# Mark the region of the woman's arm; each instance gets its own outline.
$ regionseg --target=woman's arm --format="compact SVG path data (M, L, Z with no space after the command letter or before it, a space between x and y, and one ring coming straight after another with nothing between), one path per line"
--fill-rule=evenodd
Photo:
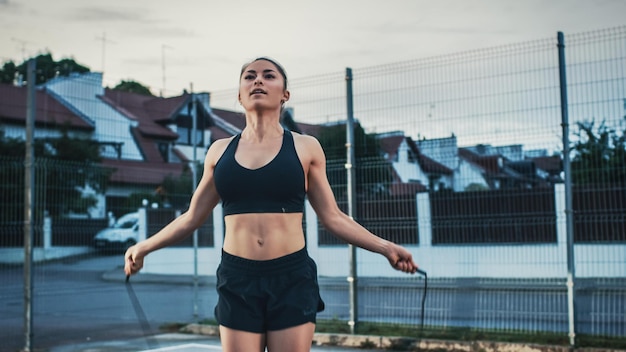
M411 253L404 248L394 243L376 236L352 219L339 209L326 175L326 162L324 153L318 141L313 136L302 140L306 142L306 152L310 159L308 171L308 182L307 195L323 226L337 237L351 244L370 251L384 255L395 269L413 274L417 270L417 266L413 261Z
M209 149L205 158L204 171L198 186L191 199L189 209L160 230L159 232L129 248L125 254L125 266L124 270L127 275L133 274L140 270L143 266L143 258L147 255L152 252L183 240L204 223L220 199L215 186L213 175L213 170L218 157L224 152L226 141L216 141Z

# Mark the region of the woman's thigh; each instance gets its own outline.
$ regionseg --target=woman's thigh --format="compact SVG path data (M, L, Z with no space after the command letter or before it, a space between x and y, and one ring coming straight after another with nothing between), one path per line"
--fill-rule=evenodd
M220 331L220 339L222 347L222 351L227 352L246 352L250 351L252 352L257 351L261 352L265 351L265 335L261 334L238 330L228 328L220 325L219 329Z
M301 352L310 351L315 329L315 324L311 323L307 323L300 325L280 330L272 331L267 331L267 348L268 352Z

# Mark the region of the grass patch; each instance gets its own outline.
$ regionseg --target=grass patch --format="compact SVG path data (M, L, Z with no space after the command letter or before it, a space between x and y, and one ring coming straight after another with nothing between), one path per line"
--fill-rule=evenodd
M159 330L161 331L168 332L176 332L180 331L180 329L188 325L189 324L179 323L167 323L159 326Z
M356 333L360 335L391 336L399 336L415 338L461 341L487 341L568 346L569 340L566 334L527 332L513 332L509 331L477 329L462 327L449 327L425 326L423 331L417 326L408 325L362 322L357 325ZM578 335L577 342L579 347L589 347L622 349L626 348L626 342L623 338L588 335ZM336 333L349 334L350 330L346 320L331 319L333 320L317 320L316 331L322 333Z
M513 332L509 331L476 329L464 327L450 327L424 326L423 332L418 325L409 325L399 324L362 322L357 325L356 333L360 335L387 336L399 336L420 339L432 339L454 341L481 341L504 342L549 345L569 346L569 340L566 334L530 332ZM622 338L580 334L577 337L577 347L587 347L621 349L626 349L626 340ZM337 319L323 320L318 319L315 332L324 333L349 334L350 329L346 321ZM218 325L217 321L213 319L204 319L199 324ZM176 325L180 328L180 324L171 324L172 326Z

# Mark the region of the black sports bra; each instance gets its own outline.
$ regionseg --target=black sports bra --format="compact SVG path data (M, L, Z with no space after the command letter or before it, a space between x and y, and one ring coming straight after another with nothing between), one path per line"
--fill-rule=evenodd
M266 165L254 170L243 167L235 160L235 153L242 134L236 135L229 144L214 168L214 179L216 187L222 201L224 216L233 214L252 213L293 213L304 212L305 182L304 170L296 152L292 132L284 130L282 145L276 157Z

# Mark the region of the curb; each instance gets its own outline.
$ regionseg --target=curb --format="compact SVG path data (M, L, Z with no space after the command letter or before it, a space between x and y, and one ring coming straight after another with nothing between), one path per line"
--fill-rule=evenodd
M538 345L514 343L482 341L448 341L429 339L419 339L404 337L398 337L344 334L320 333L314 333L313 345L320 346L332 346L365 349L376 349L394 351L424 351L471 352L571 352L572 350L567 346ZM179 332L186 333L219 337L219 328L214 325L194 324L185 325ZM625 350L589 348L577 348L575 352L623 352Z

